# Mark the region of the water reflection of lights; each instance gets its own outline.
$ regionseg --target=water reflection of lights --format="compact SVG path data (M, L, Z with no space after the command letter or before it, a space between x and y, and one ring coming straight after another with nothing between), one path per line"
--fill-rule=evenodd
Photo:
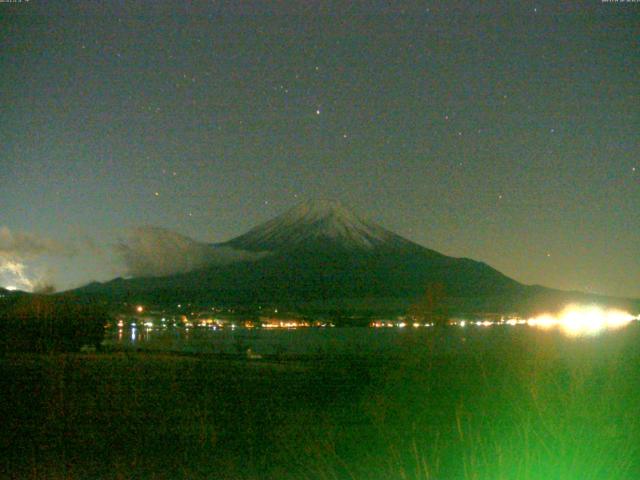
M492 322L488 320L483 320L485 321L479 321L475 322L476 326L480 326L487 327L494 325L494 322Z
M596 306L589 306L569 305L557 315L545 314L529 319L525 322L530 326L547 330L553 328L558 328L564 333L570 336L596 335L607 330L615 330L626 326L633 321L639 319L629 313L620 310L610 309L606 309Z
M476 320L462 319L451 319L448 324L454 326L465 327L471 325L484 328L502 325L512 326L526 325L544 330L548 330L556 328L568 336L575 336L596 335L605 331L623 328L633 321L640 321L640 316L635 316L625 311L614 309L607 309L598 306L576 305L569 305L557 314L544 314L527 319L516 317L503 317L499 320L480 319ZM377 320L370 323L370 327L378 328L389 327L404 328L407 324L402 321ZM433 323L421 323L415 322L411 325L416 328L433 326Z

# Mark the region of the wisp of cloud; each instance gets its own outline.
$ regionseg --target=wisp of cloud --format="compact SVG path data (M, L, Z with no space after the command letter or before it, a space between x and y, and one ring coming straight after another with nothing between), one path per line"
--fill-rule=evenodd
M136 277L163 276L187 272L217 265L225 265L236 262L256 260L268 254L267 252L256 253L239 250L228 247L221 247L197 241L172 231L157 227L139 227L132 229L127 240L121 241L116 245L116 250L124 262L127 270L127 275Z

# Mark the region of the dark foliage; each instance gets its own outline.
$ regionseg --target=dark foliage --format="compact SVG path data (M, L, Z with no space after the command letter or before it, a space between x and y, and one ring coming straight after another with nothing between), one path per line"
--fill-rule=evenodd
M85 304L70 296L62 296L56 297L40 295L22 297L4 305L0 311L0 350L5 351L42 352L67 352L78 351L85 345L99 348L104 335L104 328L110 319L105 309L98 306Z
M640 478L640 356L637 348L640 326L635 324L622 334L567 340L552 332L521 329L480 329L452 337L449 329L434 329L429 337L400 334L406 348L398 356L311 356L290 360L256 362L205 355L117 352L92 355L60 354L46 355L16 354L0 357L0 420L0 478L26 479L253 480L364 480L393 479L416 480L628 480ZM444 353L433 347L447 340L458 351Z
M425 290L424 295L411 305L408 311L409 318L413 321L433 323L437 325L443 325L447 323L449 316L447 311L446 298L447 298L445 285L441 283L430 283Z

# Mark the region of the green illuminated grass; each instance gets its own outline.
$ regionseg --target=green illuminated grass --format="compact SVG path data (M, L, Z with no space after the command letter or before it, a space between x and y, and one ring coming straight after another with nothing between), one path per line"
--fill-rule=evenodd
M461 353L432 355L431 343L441 341L437 336L424 344L407 334L407 355L400 358L310 358L284 362L251 362L161 354L43 355L11 355L0 358L0 418L4 419L0 435L0 478L93 479L139 478L194 479L382 479L575 480L640 478L640 352L636 347L640 332L634 330L601 338L568 340L548 332L531 332L513 336L495 333L488 351L471 347L473 333L460 345Z

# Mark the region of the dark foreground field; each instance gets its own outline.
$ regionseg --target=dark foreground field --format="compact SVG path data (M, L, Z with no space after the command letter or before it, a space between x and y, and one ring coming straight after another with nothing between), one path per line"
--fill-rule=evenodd
M633 336L620 333L602 338L567 341L555 334L538 332L514 337L498 335L489 354L462 350L458 354L432 355L430 341L416 346L408 335L407 355L400 358L307 358L247 361L211 357L134 353L35 355L11 355L0 358L1 399L0 464L1 478L38 479L217 479L416 479L547 480L640 479L640 353Z

